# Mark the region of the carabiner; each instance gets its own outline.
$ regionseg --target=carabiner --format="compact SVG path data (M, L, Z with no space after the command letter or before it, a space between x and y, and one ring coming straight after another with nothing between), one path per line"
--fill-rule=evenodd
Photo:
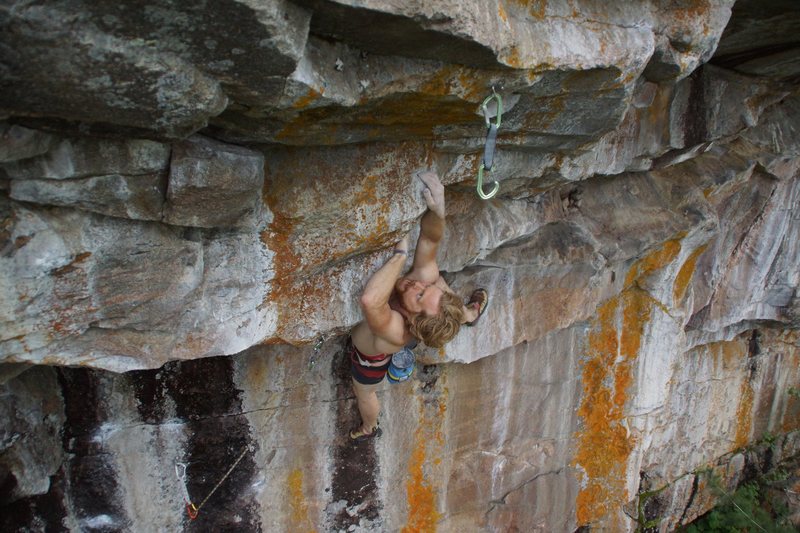
M501 125L502 113L503 109L502 104L502 97L495 90L492 86L492 95L488 96L483 102L480 107L484 115L487 128L490 128L492 124L489 116L488 107L489 102L493 99L495 99L497 103L497 112L495 125L498 129Z
M183 482L185 480L186 474L187 465L184 463L177 463L176 462L175 467L176 476L178 480Z
M477 182L477 194L482 199L487 200L495 196L500 187L499 182L493 180L493 189L488 193L484 192L483 187L483 176L484 170L492 171L493 167L494 153L496 145L496 139L502 118L502 99L492 86L492 94L485 99L481 105L484 115L487 129L487 133L484 150L484 154L479 168ZM496 120L493 124L489 116L488 105L492 99L496 100L497 109Z
M486 200L490 199L495 196L499 189L500 186L498 181L493 181L493 189L488 193L483 192L483 175L485 167L482 161L479 168L477 182L477 193L480 198Z

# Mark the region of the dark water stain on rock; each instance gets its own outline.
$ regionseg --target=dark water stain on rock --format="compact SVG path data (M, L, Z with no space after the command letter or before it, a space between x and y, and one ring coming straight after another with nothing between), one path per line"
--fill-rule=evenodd
M127 372L126 376L133 389L136 400L136 407L142 421L151 424L155 424L162 423L166 415L165 410L165 400L167 396L167 392L162 379L163 373L163 368L156 371L151 370Z
M708 140L708 136L706 92L704 70L701 66L690 77L690 89L688 105L684 127L684 144L688 147L696 145Z
M68 512L64 504L65 471L62 467L57 473L50 478L50 488L46 494L22 498L0 508L0 531L9 532L27 532L31 531L56 532L68 532L65 522Z
M377 479L379 468L374 439L356 443L349 438L349 431L361 424L354 396L350 371L351 363L345 346L333 359L332 372L335 376L336 398L347 398L336 403L336 426L341 430L332 448L333 470L331 493L331 503L328 507L330 516L332 530L347 530L352 525L358 526L362 520L372 522L378 521L383 505L378 498L378 490Z
M58 377L61 387L66 418L62 435L63 448L68 455L64 467L69 488L70 503L75 516L84 531L108 532L123 530L131 525L121 502L118 476L112 457L104 447L103 439L98 434L103 424L110 421L103 392L104 373L87 369L59 369Z
M253 458L257 444L253 442L248 420L242 413L241 391L235 387L233 360L229 357L215 357L179 363L169 363L162 368L161 380L168 396L174 401L177 416L187 422L187 438L185 459L189 466L187 470L187 488L195 504L199 506L206 497L210 496L195 520L184 522L185 531L246 531L262 531L257 504L249 490L258 469ZM158 399L159 393L153 393L154 388L148 385L139 389L143 396L151 394ZM240 461L225 479L226 474L241 456ZM159 409L151 409L155 415ZM218 482L220 486L212 493Z

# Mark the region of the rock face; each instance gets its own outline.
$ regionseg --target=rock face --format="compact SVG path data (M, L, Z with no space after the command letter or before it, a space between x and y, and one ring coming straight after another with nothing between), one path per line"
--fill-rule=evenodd
M0 150L0 348L3 390L0 477L3 529L107 531L208 530L540 531L673 529L706 513L715 500L711 479L730 489L800 452L800 303L800 157L796 27L800 12L794 2L741 0L613 2L332 0L114 3L66 0L53 3L8 1L0 10L3 33ZM414 226L426 207L415 171L436 169L446 186L448 231L438 260L448 281L461 295L485 286L491 304L476 328L464 328L444 350L418 349L419 367L410 383L381 388L383 437L356 447L346 434L358 422L343 350L345 332L361 319L357 295L396 241ZM495 89L505 103L492 177L501 183L499 196L483 202L473 189L486 131L478 106ZM197 505L236 464L193 522L186 515L175 463L187 464L185 486Z

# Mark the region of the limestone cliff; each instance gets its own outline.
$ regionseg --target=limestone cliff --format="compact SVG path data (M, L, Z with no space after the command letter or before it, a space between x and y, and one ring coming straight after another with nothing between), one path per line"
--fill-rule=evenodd
M648 527L667 532L698 517L713 505L712 477L728 488L800 452L800 302L800 55L796 38L800 8L790 0L560 0L434 0L407 2L389 0L7 1L0 6L2 86L0 93L0 354L3 388L0 470L3 527L8 530L387 531L627 531ZM489 289L491 304L476 328L464 328L444 350L417 349L420 363L411 382L381 389L383 437L354 447L346 433L357 422L342 337L361 317L357 300L364 283L426 208L415 171L436 169L446 186L447 232L439 261L451 286L464 295L478 286ZM482 201L473 189L487 130L478 106L495 90L505 103L492 178L501 184L497 197ZM174 464L188 463L186 486L193 500L203 500L232 465L237 465L194 520L187 518Z

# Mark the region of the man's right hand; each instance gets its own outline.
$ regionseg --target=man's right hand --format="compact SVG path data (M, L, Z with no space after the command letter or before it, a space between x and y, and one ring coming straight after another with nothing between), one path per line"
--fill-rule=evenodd
M422 180L426 187L423 192L428 208L440 218L444 219L445 215L444 188L437 174L431 171L426 171L418 174L419 178Z

